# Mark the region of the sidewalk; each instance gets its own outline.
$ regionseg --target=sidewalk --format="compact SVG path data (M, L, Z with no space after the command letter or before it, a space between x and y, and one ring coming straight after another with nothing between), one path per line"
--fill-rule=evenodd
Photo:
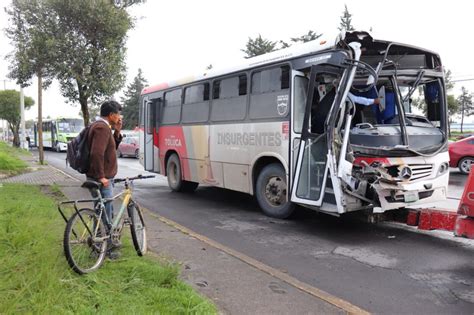
M280 271L267 266L186 229L145 209L147 228L148 247L150 251L170 261L178 263L182 266L181 275L182 279L215 303L222 314L323 314L364 313L364 311L349 303L303 283ZM86 199L91 198L87 190L80 188L81 182L51 166L38 166L33 157L27 159L32 168L32 172L9 178L0 179L0 183L22 183L36 185L48 185L57 184L67 199Z

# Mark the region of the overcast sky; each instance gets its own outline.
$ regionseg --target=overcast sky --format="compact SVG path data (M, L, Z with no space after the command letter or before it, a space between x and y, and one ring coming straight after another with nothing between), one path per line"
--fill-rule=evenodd
M129 12L137 19L135 29L129 32L127 58L127 85L137 75L138 67L142 69L145 77L151 85L185 76L200 74L210 63L216 68L230 65L245 55L241 51L249 37L261 36L274 41L302 35L311 30L328 35L327 39L333 41L346 2L353 18L352 23L359 31L372 29L374 38L396 41L426 48L439 53L446 68L452 71L454 79L474 79L474 41L472 36L474 7L474 1L450 1L434 2L397 0L389 2L383 1L361 0L354 2L336 0L328 1L282 1L278 0L264 1L213 1L209 0L193 1L166 1L148 0L145 4L132 7ZM43 95L43 115L52 117L63 116L78 116L79 106L72 107L66 104L59 92L58 84L54 83ZM2 31L0 35L0 89L20 89L12 82L7 81L8 64L3 58L13 49ZM8 24L3 7L10 4L10 0L1 0L0 26L3 30ZM453 93L458 94L462 85L474 93L474 81L457 82ZM24 91L37 102L37 88L34 83ZM35 106L26 113L26 119L35 119L38 113ZM120 100L120 91L115 97Z

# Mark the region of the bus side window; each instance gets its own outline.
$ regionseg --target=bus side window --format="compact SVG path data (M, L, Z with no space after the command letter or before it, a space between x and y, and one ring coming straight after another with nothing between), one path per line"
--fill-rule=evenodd
M185 88L185 94L183 106L182 111L182 123L199 123L208 121L209 113L209 83L204 83L191 86Z
M252 74L251 85L250 110L249 115L251 119L281 118L288 116L290 106L289 99L290 67L286 65L257 71Z
M219 80L213 81L213 99L211 113L211 121L225 121L242 120L246 117L247 99L246 95L247 93L247 75L245 74L230 77Z
M174 124L179 123L181 116L181 98L182 92L181 88L166 92L164 95L164 103L161 120L161 123L166 124Z

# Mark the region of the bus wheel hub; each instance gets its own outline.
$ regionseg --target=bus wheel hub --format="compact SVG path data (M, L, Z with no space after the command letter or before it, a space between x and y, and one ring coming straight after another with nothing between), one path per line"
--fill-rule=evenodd
M286 185L283 180L279 177L273 177L271 178L270 178L265 188L265 195L267 200L274 206L278 206L282 205L285 201L286 197Z

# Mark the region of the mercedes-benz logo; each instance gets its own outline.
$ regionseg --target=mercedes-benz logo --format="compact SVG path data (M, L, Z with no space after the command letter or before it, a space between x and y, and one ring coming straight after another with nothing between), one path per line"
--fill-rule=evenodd
M405 180L409 180L410 179L412 175L412 171L410 167L406 166L404 166L401 170L399 176L400 177Z

